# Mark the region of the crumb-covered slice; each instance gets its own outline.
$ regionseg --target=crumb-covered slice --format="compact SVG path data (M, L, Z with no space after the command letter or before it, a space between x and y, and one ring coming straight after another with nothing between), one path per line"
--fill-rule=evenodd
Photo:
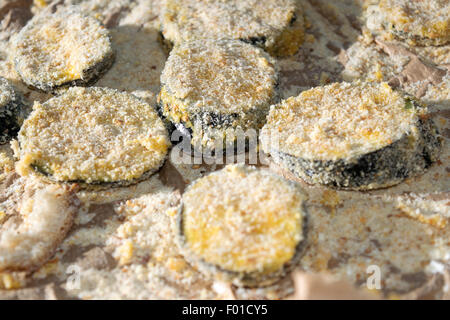
M203 272L239 285L252 286L266 285L275 281L285 274L300 255L305 236L303 230L305 213L304 208L305 195L297 186L267 171L240 165L229 165L222 170L211 174L194 182L184 193L179 215L179 236L186 258L196 264Z
M268 1L250 0L245 1L235 0L167 0L164 5L162 16L162 33L165 39L177 45L183 42L202 39L229 39L242 40L264 48L272 54L279 56L291 55L297 52L304 39L304 23L303 12L296 0L272 0Z
M26 103L24 98L9 81L1 77L0 78L0 144L3 144L7 142L17 134L28 110L26 106Z
M32 19L27 24L14 39L12 45L12 53L16 70L26 84L32 87L45 91L51 91L61 86L70 85L85 85L95 82L112 64L114 60L114 52L112 48L108 31L101 23L94 18L83 14L72 8L52 14L46 10Z
M222 141L236 129L259 129L263 125L270 106L277 98L277 72L274 60L262 50L253 46L237 40L203 40L188 42L176 47L172 51L165 66L161 77L162 87L159 99L160 107L163 115L174 124L183 126L192 132L192 144L213 148L217 140Z
M154 109L148 104L132 95L112 89L75 87L68 90L63 94L49 100L43 104L36 103L30 116L24 123L18 138L20 146L18 170L21 175L26 175L31 172L38 172L56 182L75 182L83 184L116 185L128 185L144 179L160 168L166 157L170 143L166 128Z
M440 149L441 142L433 121L426 115L426 108L421 107L417 101L401 92L393 90L387 83L358 82L351 83L336 83L322 87L318 87L302 92L299 96L289 98L272 108L261 136L264 151L271 154L273 159L309 183L318 183L340 188L357 189L369 189L389 186L400 182L406 178L420 174L436 160Z
M71 226L75 215L79 208L80 204L73 191L68 188L55 185L49 185L45 187L21 186L17 184L18 188L22 190L17 202L8 199L0 204L0 216L4 216L0 221L0 272L4 274L11 272L23 271L28 272L35 270L44 264L54 253L57 247L64 238ZM14 192L12 187L8 192Z
M386 26L395 36L401 39L407 40L413 44L429 46L430 45L442 45L450 42L450 2L447 0L435 0L431 1L423 0L418 1L400 0L381 0L379 6L384 18Z

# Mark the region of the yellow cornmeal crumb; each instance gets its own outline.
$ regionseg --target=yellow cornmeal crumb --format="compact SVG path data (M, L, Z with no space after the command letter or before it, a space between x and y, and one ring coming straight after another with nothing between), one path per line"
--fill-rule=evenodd
M343 158L351 158L380 149L402 138L404 134L409 133L414 134L418 116L426 109L418 110L406 101L402 93L395 91L386 83L364 82L357 81L353 83L335 83L322 87L318 87L302 92L299 96L289 98L272 107L262 132L262 144L265 152L270 152L272 144L279 151L305 159L324 160L335 160Z
M32 171L31 169L31 165L32 165L34 161L34 156L33 158L32 154L27 154L22 157L21 161L16 162L15 168L18 174L19 174L22 176L26 176Z
M22 288L24 284L20 281L14 277L15 276L9 273L0 273L0 289L7 289L5 290L17 289Z
M385 19L390 23L393 32L401 32L405 34L400 36L414 41L413 37L415 36L432 40L436 44L444 44L450 42L450 2L446 0L420 1L398 0L380 0L380 9L383 14Z
M302 10L296 0L270 0L266 1L250 0L245 1L233 0L208 0L167 0L165 4L162 15L162 24L164 37L177 45L183 42L202 39L229 39L253 41L257 39L262 39L261 43L255 42L273 55L291 55L297 52L304 39L304 20Z
M132 233L133 233L134 229L131 223L127 222L123 223L118 229L118 235L123 238L129 237Z
M168 269L169 269L175 272L179 272L186 268L186 263L183 258L178 258L170 257L167 261L166 265Z
M33 2L35 6L39 7L37 8L43 8L45 7L50 3L46 0L34 0Z
M58 259L54 259L49 261L37 270L37 271L33 273L33 278L36 279L41 279L49 276L50 275L55 274L59 271L58 268L60 265Z
M183 195L183 231L188 249L196 258L219 267L225 270L237 272L258 272L262 274L269 274L279 270L294 257L298 243L303 240L302 225L304 195L298 188L279 177L272 174L267 171L254 168L235 165L229 165L222 170L211 174L194 182Z
M165 116L173 122L178 123L184 122L188 127L192 127L193 125L191 121L190 117L187 111L187 107L183 101L170 94L164 86L160 92L159 97L160 101L162 101L164 105L163 110Z
M322 198L320 202L322 204L326 207L330 208L333 214L335 213L336 209L336 207L340 204L341 200L337 192L333 190L324 190L322 196Z
M133 256L133 251L134 247L132 241L128 240L127 239L121 246L117 248L118 261L121 266L129 264L132 260Z
M112 60L113 54L108 30L97 20L73 9L53 14L45 12L34 17L21 31L12 44L12 53L17 71L27 84L46 91L74 80L90 80L91 75L87 73L93 67L108 60Z
M23 201L19 208L21 213L24 217L26 217L32 212L35 202L34 198L30 198Z
M171 208L167 210L166 213L171 217L172 217L176 216L177 212L178 212L176 208Z
M447 226L448 222L447 218L438 214L438 213L431 215L425 215L421 213L419 209L414 209L402 203L399 203L396 207L400 210L405 214L423 223L443 229Z
M14 162L11 156L9 156L3 152L0 151L0 181L4 179L6 175L13 172L14 170Z
M383 75L381 67L382 66L378 63L377 62L375 74L375 79L378 81L382 81L383 79Z
M23 175L28 175L31 166L36 166L38 171L48 174L57 181L112 182L137 180L145 173L158 169L165 159L170 143L166 128L152 107L130 94L104 88L71 88L63 94L52 99L43 104L36 103L32 113L25 122L19 134L20 151L19 155L18 172Z

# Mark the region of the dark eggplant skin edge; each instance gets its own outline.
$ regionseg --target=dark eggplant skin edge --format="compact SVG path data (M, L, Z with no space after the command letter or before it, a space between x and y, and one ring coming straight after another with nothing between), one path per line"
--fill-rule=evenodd
M52 177L52 174L48 172L40 166L34 163L30 165L35 175L45 181L49 183L57 183L71 185L77 185L80 190L93 191L97 191L106 190L112 188L116 188L127 187L135 185L148 179L154 174L156 173L163 167L169 156L172 145L168 149L166 153L159 166L145 172L138 178L130 180L123 180L108 182L103 181L99 181L87 182L83 180L73 180L63 181L57 180ZM157 110L156 110L161 121L165 124L164 120L159 114ZM170 131L168 131L168 136L170 139ZM138 100L144 101L136 96ZM19 147L20 149L20 142Z
M18 64L17 60L15 60L15 69L24 83L31 89L47 93L57 93L57 90L70 87L79 86L86 87L94 85L104 74L106 74L113 65L115 61L116 55L115 51L112 49L109 55L105 56L103 60L83 71L82 78L56 85L51 83L35 82L31 81L22 75L22 74L17 66Z
M309 184L321 184L335 189L352 190L368 190L389 187L400 183L407 178L413 177L421 174L433 164L438 158L442 144L442 140L434 123L431 119L418 119L417 126L420 132L418 141L411 147L410 135L406 134L400 139L383 148L361 156L356 159L342 159L335 161L309 160L296 157L292 155L274 150L271 151L272 160Z
M235 113L225 114L221 114L210 111L200 112L193 114L189 114L188 116L193 126L199 127L204 131L209 128L213 128L217 130L225 130L232 128L239 128L234 125L236 121L259 131L265 123L271 105L278 103L281 100L280 95L280 87L278 75L274 87L274 94L270 102L267 103L266 108L254 108L244 114ZM193 137L193 130L184 121L176 122L172 122L169 118L164 115L164 107L170 107L170 104L164 102L160 95L158 95L156 106L158 114L165 124L170 136L177 129L185 139L192 141ZM238 148L236 139L233 143L234 153L240 153L245 152L255 147L246 138L245 143L245 148ZM217 150L203 150L202 146L193 145L193 149L198 153L202 154L204 151L214 157ZM224 149L219 150L224 156L227 150L230 146L223 142ZM256 145L260 137L256 137ZM180 141L170 141L175 144ZM165 86L162 82L161 89Z
M26 100L22 94L16 90L16 89L13 85L13 90L14 94L11 100L7 102L4 106L0 107L0 145L8 143L11 140L16 137L20 129L24 119L26 118L30 110L29 106Z
M98 181L94 181L88 183L82 180L78 180L60 181L53 178L52 175L44 171L43 169L36 165L31 165L34 172L38 177L49 183L55 183L71 185L77 185L80 190L91 191L100 191L115 188L129 187L130 186L135 185L148 179L156 173L162 168L166 161L170 152L168 151L165 157L158 167L150 170L146 172L138 178L130 180L123 180L110 182Z
M412 34L400 30L393 24L389 23L384 25L398 40L409 41L407 40L412 41L416 44L420 46L443 46L450 43L450 36L446 39L442 39L438 38L435 39Z
M262 49L267 52L273 56L278 57L284 57L291 56L295 54L279 54L277 49L279 49L276 44L272 47L268 47L266 43L267 41L267 37L263 35L255 35L247 38L243 38L235 39L252 45ZM164 36L164 25L162 22L158 35L158 41L162 46L166 54L169 55L175 44ZM298 9L294 12L286 30L290 30L294 28L296 23L298 23L298 18L300 15L303 16L303 12ZM301 48L299 47L296 52ZM304 24L301 25L304 26Z

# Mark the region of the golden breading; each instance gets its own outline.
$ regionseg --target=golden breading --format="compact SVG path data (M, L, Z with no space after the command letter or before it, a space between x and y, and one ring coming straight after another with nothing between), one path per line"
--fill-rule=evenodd
M420 106L414 99L394 90L387 83L363 82L358 81L353 83L336 83L322 87L318 87L302 92L299 96L288 98L272 108L261 134L261 139L264 151L271 154L273 158L310 183L320 183L342 188L376 188L398 183L407 177L420 173L437 159L440 143L433 122L426 117L426 109Z
M179 216L179 228L181 244L185 250L186 258L197 263L202 270L219 278L231 281L238 285L257 286L264 285L275 281L285 274L287 268L299 257L301 245L305 237L303 233L304 221L304 203L306 197L299 188L280 177L273 174L268 171L240 165L229 165L222 170L195 181L184 193Z
M411 44L422 45L442 45L450 42L450 2L447 0L434 0L430 1L424 0L417 1L401 0L381 0L379 6L387 25L387 28L396 36L401 39L408 40Z
M262 50L251 45L235 40L203 40L184 43L173 49L167 61L161 76L162 87L159 99L159 103L163 114L166 118L176 125L180 124L192 131L192 144L213 147L216 139L225 139L228 129L233 130L239 128L243 130L261 128L271 104L277 100L277 71L272 58Z
M162 31L164 38L177 45L183 42L202 39L231 39L242 40L260 46L272 54L281 56L295 54L302 43L304 38L304 26L303 13L296 0L272 0L268 1L250 0L245 1L233 0L167 0L165 4L162 16Z
M72 7L66 10L51 14L46 11L30 20L27 24L14 39L12 45L12 53L16 70L26 84L44 91L51 91L61 86L68 85L87 85L97 80L112 64L114 60L114 53L112 49L108 30L95 19L79 12Z
M4 276L8 274L21 271L28 272L34 271L45 263L51 257L70 229L75 215L79 209L80 203L74 194L73 190L55 185L44 186L27 182L22 179L18 179L4 191L7 198L0 203L0 275ZM8 287L7 283L0 281L0 287Z
M26 175L31 172L39 172L55 182L76 182L90 184L118 184L129 185L145 178L159 169L166 157L170 143L166 128L154 109L143 101L130 94L107 88L89 88L75 87L68 90L63 94L49 100L43 104L36 103L30 116L25 122L19 134L20 147L18 168L19 174Z

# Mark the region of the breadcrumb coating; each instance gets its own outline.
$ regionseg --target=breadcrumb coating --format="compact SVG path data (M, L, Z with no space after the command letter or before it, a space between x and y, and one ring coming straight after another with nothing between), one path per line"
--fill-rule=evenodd
M36 170L48 176L53 180L61 182L109 183L122 181L129 184L140 178L147 173L156 171L164 162L170 143L166 128L154 109L143 101L130 94L107 88L91 88L75 87L68 90L63 94L49 100L43 104L36 103L30 116L25 122L19 134L20 160L17 167L20 174L25 175Z
M0 220L0 272L32 271L44 264L53 254L57 247L71 227L74 217L79 208L80 204L72 190L55 185L35 187L18 183L15 185L22 193L16 205L13 200L9 199L0 204L1 212L7 215L6 219ZM14 185L9 191L14 192Z
M232 0L167 0L165 4L162 15L162 31L165 38L177 45L183 42L202 39L233 39L246 41L260 46L276 55L291 55L296 53L304 38L304 30L303 13L296 0L274 0L266 1L250 0L246 1Z
M250 279L256 282L277 273L296 256L299 244L304 240L303 225L305 196L299 188L270 172L240 165L229 165L222 170L211 174L194 182L184 193L180 227L185 246L193 259L215 267L216 269L235 274L233 278L239 278L239 274L249 278L245 282L249 285Z
M398 37L420 45L442 45L450 42L450 2L447 0L435 0L431 1L423 0L416 1L400 0L381 0L379 6L391 32Z
M193 131L193 140L202 139L202 132L213 127L224 131L228 128L255 129L262 127L270 105L277 100L277 71L274 60L267 54L260 49L237 40L201 40L181 44L173 49L167 61L161 76L162 88L159 99L163 115L174 123L182 123Z
M12 45L12 56L14 57L15 67L24 82L31 86L44 91L51 91L60 86L74 84L87 84L95 80L112 65L114 56L108 31L99 21L87 15L81 13L75 8L69 7L68 9L53 14L45 11L31 19L14 39Z
M304 91L299 96L288 98L272 108L262 132L262 141L266 152L270 151L272 143L277 142L279 151L308 160L333 160L354 158L383 148L402 138L406 134L413 135L417 134L417 122L420 115L424 114L425 110L416 108L413 103L400 92L394 90L386 83L364 82L357 81L353 83L337 83Z

